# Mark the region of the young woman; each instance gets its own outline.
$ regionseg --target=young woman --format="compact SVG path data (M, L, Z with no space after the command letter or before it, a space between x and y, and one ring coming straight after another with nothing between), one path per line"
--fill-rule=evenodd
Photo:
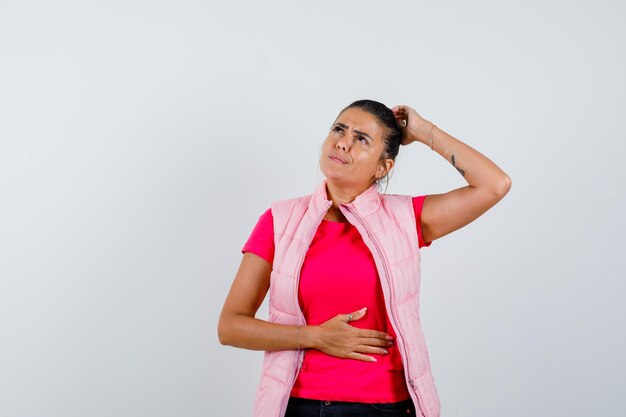
M220 343L242 348L265 351L263 370L255 405L255 417L416 415L439 417L440 404L419 319L420 248L470 223L491 208L507 194L511 186L510 177L488 158L423 118L409 106L399 105L391 109L374 100L359 100L343 109L330 128L321 150L320 168L325 177L312 194L274 202L262 216L242 250L243 258L223 308L218 327ZM420 142L446 159L469 184L442 194L411 196L378 193L377 187L392 169L400 146ZM269 321L254 317L269 290Z

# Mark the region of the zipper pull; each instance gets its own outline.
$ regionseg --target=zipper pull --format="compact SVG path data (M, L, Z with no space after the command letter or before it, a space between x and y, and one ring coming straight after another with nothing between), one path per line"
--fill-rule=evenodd
M409 379L409 384L411 388L415 391L416 391L416 388L415 383L413 379Z

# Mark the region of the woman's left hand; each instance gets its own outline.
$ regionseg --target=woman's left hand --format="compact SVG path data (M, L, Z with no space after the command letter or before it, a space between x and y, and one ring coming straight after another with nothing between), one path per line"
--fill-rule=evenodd
M401 145L407 145L415 141L418 141L426 144L433 124L419 115L413 108L405 105L397 105L391 109L402 131L402 138Z

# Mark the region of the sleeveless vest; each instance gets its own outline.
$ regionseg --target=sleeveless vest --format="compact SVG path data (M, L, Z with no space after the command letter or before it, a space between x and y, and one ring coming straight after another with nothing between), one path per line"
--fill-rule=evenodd
M380 277L387 313L396 335L395 341L402 359L407 386L415 407L426 417L440 417L440 401L431 370L429 356L421 326L419 308L420 276L420 254L416 229L416 222L411 195L379 194L374 184L349 203L339 205L340 210L351 224L355 226L372 254ZM305 196L271 202L271 210L273 215L275 251L270 281L269 298L269 321L289 325L306 324L298 299L298 287L300 272L305 256L317 229L332 203L327 197L326 181L325 177L313 193ZM254 406L254 417L284 417L290 393L302 365L305 350L285 350L281 351L265 351L261 376Z

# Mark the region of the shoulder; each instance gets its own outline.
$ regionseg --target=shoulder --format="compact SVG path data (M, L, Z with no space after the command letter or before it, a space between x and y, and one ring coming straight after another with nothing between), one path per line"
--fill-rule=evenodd
M425 199L428 195L418 195L418 196L398 194L381 194L381 199L386 203L406 204L408 203L412 204L415 209L420 209L420 212Z
M426 197L428 196L426 195L421 195L417 196L411 196L413 204L420 207L421 210L421 206L422 207Z
M412 195L394 194L381 194L381 201L384 206L391 212L395 213L397 215L402 215L402 213L409 213L413 211Z
M259 218L259 222L262 223L272 223L273 219L272 211L271 207L270 207L261 214Z
M261 257L271 264L273 260L274 244L273 221L271 209L266 209L260 216L251 234L241 250L242 253L251 252Z
M411 195L397 194L380 194L381 200L386 203L405 203L411 200L412 196Z

